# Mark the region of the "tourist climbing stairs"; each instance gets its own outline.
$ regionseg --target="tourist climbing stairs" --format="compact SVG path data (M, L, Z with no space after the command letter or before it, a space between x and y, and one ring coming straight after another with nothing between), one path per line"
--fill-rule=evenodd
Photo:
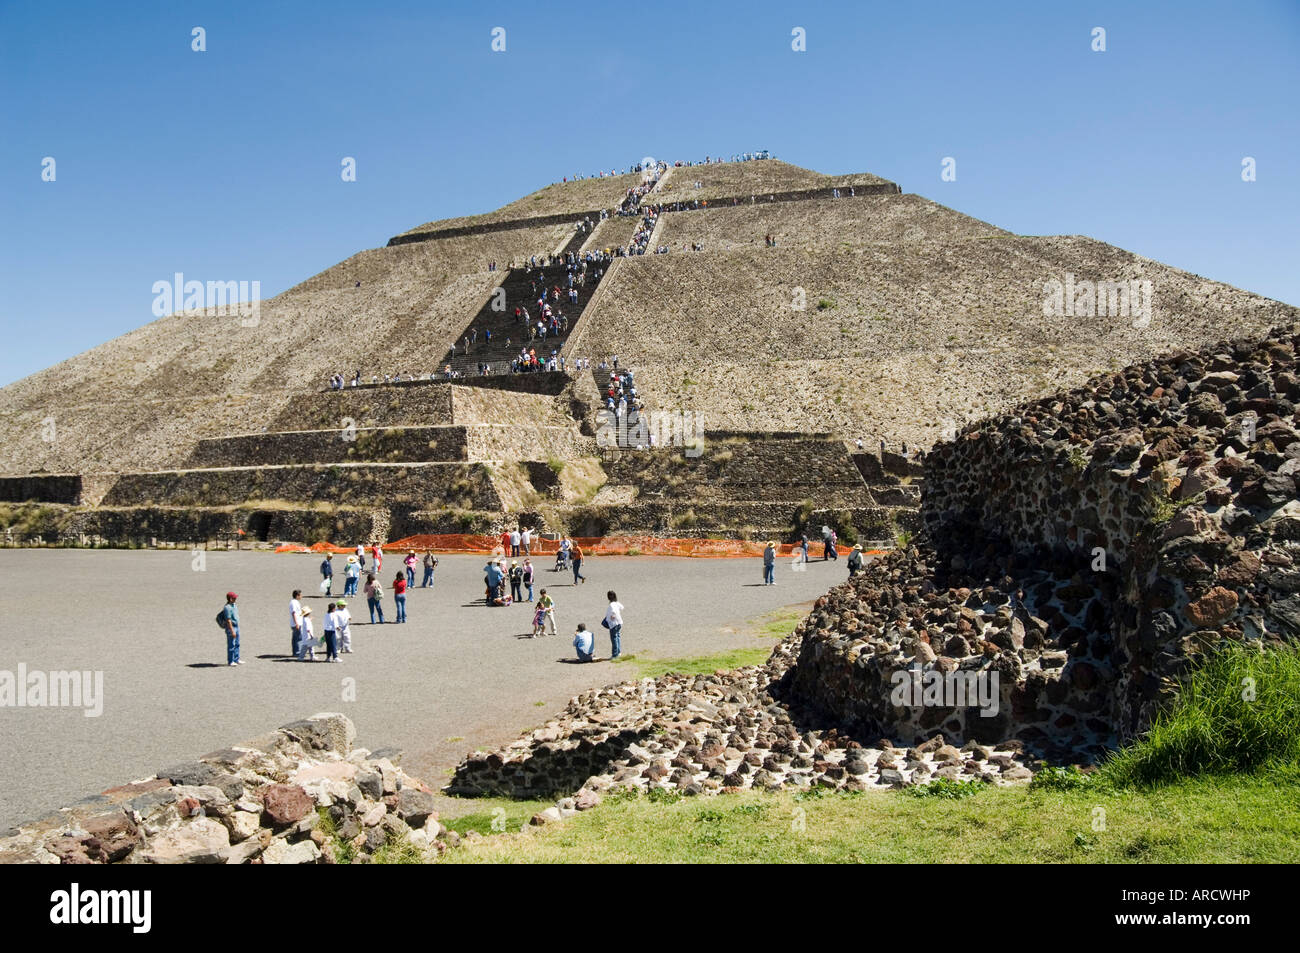
M595 292L599 281L595 274L608 268L608 263L588 263L586 278L580 286L576 285L577 297L576 304L569 301L565 258L571 253L580 260L579 250L597 223L593 220L590 227L579 228L550 264L530 265L527 260L518 267L501 273L500 284L456 340L454 349L444 357L438 368L442 373L448 366L461 377L480 376L482 365L488 365L492 374L509 373L511 362L525 346L535 350L539 359L544 360L555 350L562 350L576 328L580 316ZM526 309L534 328L540 316L537 301L544 293L553 312L568 317L568 331L529 340L527 328L515 312L516 308ZM560 290L560 300L555 302L552 293L557 286Z

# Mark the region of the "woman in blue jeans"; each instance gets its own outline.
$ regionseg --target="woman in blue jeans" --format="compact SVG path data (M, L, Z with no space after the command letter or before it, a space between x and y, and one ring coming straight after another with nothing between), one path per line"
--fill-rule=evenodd
M370 612L371 624L375 624L376 611L378 614L378 621L381 625L385 622L382 605L382 586L376 579L374 573L367 573L367 581L364 590Z
M611 643L611 659L617 659L621 653L621 632L623 621L622 617L623 605L617 601L616 593L612 590L607 592L607 598L609 603L605 617L602 623L609 631Z
M407 579L400 568L393 582L393 589L397 615L396 623L406 623L406 603Z

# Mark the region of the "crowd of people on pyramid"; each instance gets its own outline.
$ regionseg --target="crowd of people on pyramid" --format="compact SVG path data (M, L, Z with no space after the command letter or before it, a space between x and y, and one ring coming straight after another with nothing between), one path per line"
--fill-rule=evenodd
M583 289L600 281L613 258L646 255L660 215L665 211L707 208L708 200L679 201L665 204L643 205L642 200L654 189L669 166L668 162L632 165L626 172L643 174L642 181L626 190L623 200L612 213L606 208L577 222L580 233L589 233L610 216L640 216L640 222L628 244L584 252L571 251L561 254L532 255L517 264L513 259L505 264L507 270L523 269L530 282L530 304L514 307L514 316L519 325L520 350L507 361L478 361L473 368L478 375L590 369L589 360L570 361L560 352L572 323L562 306L577 307ZM372 374L367 382L358 370L349 380L342 372L329 377L330 390L427 379L422 373ZM677 168L772 158L768 152L733 154L729 160L708 155L702 160L677 160L671 166ZM451 343L449 356L453 362L460 356L468 357L479 346L480 329L472 326L460 341ZM441 372L428 373L427 380L463 378L464 372L448 360ZM602 171L589 175L576 175L563 181L622 175L619 170ZM493 344L493 331L489 327L481 333L484 348ZM505 350L514 351L514 334L507 333L504 340ZM671 246L662 243L653 248L652 254L668 254ZM682 250L703 251L702 242L682 245ZM496 273L500 264L494 259L486 261L487 271ZM564 268L560 276L548 275L547 269ZM548 338L553 345L547 354Z

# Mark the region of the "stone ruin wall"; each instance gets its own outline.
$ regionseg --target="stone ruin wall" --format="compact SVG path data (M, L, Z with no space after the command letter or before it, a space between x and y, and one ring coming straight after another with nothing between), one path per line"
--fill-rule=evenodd
M953 736L981 738L1007 731L1048 752L1087 751L1135 736L1177 692L1178 681L1210 647L1225 639L1265 645L1300 637L1300 509L1294 476L1300 472L1300 423L1294 401L1300 397L1299 335L1286 327L1261 338L1224 342L1204 350L1168 355L969 427L928 454L921 516L926 529L922 547L884 560L861 580L827 594L802 628L805 639L790 687L832 719L905 738L938 728ZM1002 701L998 718L983 719L975 709L899 708L889 704L890 679L899 669L954 669L1000 673Z

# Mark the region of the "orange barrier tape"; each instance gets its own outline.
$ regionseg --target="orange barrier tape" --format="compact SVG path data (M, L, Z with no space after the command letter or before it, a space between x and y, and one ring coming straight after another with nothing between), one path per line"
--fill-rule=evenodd
M616 537L580 537L570 538L588 555L650 555L710 558L745 558L762 557L766 542L729 539L648 537L643 535ZM426 552L481 554L501 554L502 548L501 537L465 534L419 534L381 544L382 548L392 553L415 551ZM321 542L309 547L288 543L276 548L276 552L351 554L356 548ZM553 555L559 550L559 541L534 538L530 544L530 555ZM777 556L791 557L798 550L799 544L782 543L777 546ZM820 541L810 541L809 550L811 556L819 556L823 548ZM846 556L852 551L850 547L837 546L838 555ZM864 550L864 555L881 555L885 550Z

